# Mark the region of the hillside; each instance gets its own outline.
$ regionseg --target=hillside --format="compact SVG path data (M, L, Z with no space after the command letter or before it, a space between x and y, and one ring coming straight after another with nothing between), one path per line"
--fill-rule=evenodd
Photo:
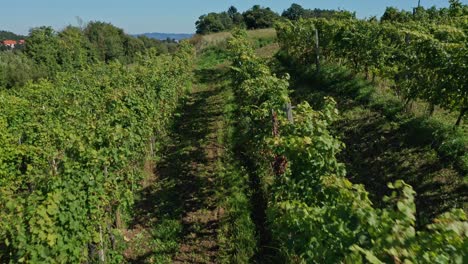
M247 35L248 39L255 47L259 48L258 52L263 54L264 57L272 57L274 53L279 49L276 42L276 33L275 29L271 28L266 29L261 29L251 30L247 31ZM216 47L225 48L229 39L233 36L231 32L219 32L205 35L196 35L192 38L192 42L198 50L203 50L203 49Z
M7 40L5 39L14 40L18 40L26 38L24 37L26 36L19 35L9 31L0 30L0 41Z

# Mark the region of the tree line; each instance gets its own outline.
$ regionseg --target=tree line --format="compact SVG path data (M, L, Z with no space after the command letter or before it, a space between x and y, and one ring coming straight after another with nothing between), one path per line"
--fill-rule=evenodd
M293 3L290 7L282 12L281 15L275 12L268 7L263 7L255 5L241 14L236 7L232 6L226 11L218 13L213 12L200 16L195 24L197 34L204 34L228 31L236 27L248 29L257 29L273 27L276 21L285 19L293 21L310 18L319 18L332 19L336 18L347 19L356 18L356 13L344 10L329 10L316 8L314 9L307 9L298 4ZM447 19L451 17L455 17L467 12L467 6L462 4L460 0L449 0L450 7L444 8L438 8L434 6L427 8L419 5L411 11L401 10L395 7L387 7L383 15L379 18L374 16L369 19L370 21L393 22L398 22L403 23L413 21L433 21Z
M94 21L83 27L69 26L60 31L55 31L52 27L44 26L31 29L22 48L12 50L12 52L0 52L0 87L9 88L23 85L30 80L37 80L41 78L53 79L57 72L81 69L90 64L101 62L109 63L116 60L126 64L134 62L138 54L152 48L156 49L159 54L174 52L178 44L171 41L161 41L142 36L134 37L127 34L123 30L109 23ZM10 37L11 34L4 33L3 37Z
M205 34L226 31L228 31L236 27L248 29L260 29L273 27L274 23L279 20L284 19L296 20L302 18L322 17L324 18L341 17L354 18L355 14L348 11L342 11L318 9L306 9L297 4L293 4L288 9L284 10L282 14L280 15L272 10L268 7L263 7L259 5L255 5L251 8L242 13L240 13L236 7L232 6L226 11L218 13L213 12L200 16L196 23L196 34Z
M384 13L380 19L381 22L394 22L405 23L413 21L437 21L450 19L452 17L458 17L468 13L468 5L462 4L460 0L449 0L449 7L445 8L437 8L435 5L429 8L425 8L419 5L411 11L404 10L400 10L394 7L387 7ZM375 20L375 18L371 18L371 20Z
M1 30L0 31L0 41L7 40L15 40L17 41L25 38L25 36L19 35L9 31Z

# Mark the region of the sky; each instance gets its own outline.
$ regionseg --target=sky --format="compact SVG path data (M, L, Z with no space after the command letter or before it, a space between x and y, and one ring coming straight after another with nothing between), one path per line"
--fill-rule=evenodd
M227 10L233 4L241 13L256 4L270 7L279 14L293 3L301 4L304 8L343 9L356 12L357 16L361 18L373 16L381 16L387 6L393 6L402 9L410 10L417 5L417 0L306 0L297 0L293 1L283 0L260 0L256 1L246 0L231 1L221 0L81 0L0 0L0 23L0 30L7 30L26 35L31 28L39 26L51 26L58 31L69 25L79 25L77 17L84 21L100 21L109 22L123 29L130 34L150 32L179 33L191 33L195 31L194 23L200 15L212 12L219 12ZM448 0L421 0L421 4L426 7L434 6L443 7L448 6ZM468 0L462 0L463 4L468 4Z

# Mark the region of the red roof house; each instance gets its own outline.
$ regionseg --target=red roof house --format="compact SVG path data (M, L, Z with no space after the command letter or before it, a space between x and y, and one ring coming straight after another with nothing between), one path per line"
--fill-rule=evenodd
M17 45L17 41L13 40L5 40L2 42L4 46L8 46L12 48L16 47L14 46Z

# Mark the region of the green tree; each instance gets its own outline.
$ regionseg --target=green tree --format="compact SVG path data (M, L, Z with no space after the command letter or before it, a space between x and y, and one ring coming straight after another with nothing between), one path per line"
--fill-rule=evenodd
M229 14L227 13L229 12L223 12L218 14L219 20L220 20L222 24L225 29L226 30L230 30L232 29L234 25L233 20Z
M245 27L243 15L238 12L237 7L230 6L227 11L219 13L212 12L201 16L199 18L195 23L196 27L196 34L206 34L215 32L228 31L235 27Z
M460 0L449 0L450 5L449 10L449 14L451 17L455 17L464 16L468 15L468 5L464 5Z
M387 7L384 13L381 18L381 21L398 22L407 22L411 20L411 13L403 10L401 11L394 7Z
M291 20L297 20L300 18L305 16L306 15L306 11L301 5L294 3L288 8L289 9L284 10L281 16L287 18Z
M237 8L233 6L232 6L228 9L227 13L231 19L233 24L233 25L238 26L243 26L244 24L244 22L242 14L238 12Z
M25 38L25 36L15 34L15 33L8 31L0 30L0 41L8 39L13 40L20 40Z
M138 36L138 38L141 42L142 42L144 50L147 50L155 47L159 54L169 53L169 46L173 46L175 44L173 43L168 43L155 39L150 38L144 35Z
M220 32L224 30L225 30L225 28L222 21L217 13L208 13L210 14L200 16L198 20L197 20L195 24L196 26L196 33L199 34L205 34L213 32Z
M7 88L19 87L25 85L29 80L33 80L38 78L42 76L33 60L27 57L23 53L16 54L12 52L0 52L0 87Z
M94 57L96 56L96 51L92 48L91 44L84 34L82 30L78 27L68 26L58 34L60 47L58 60L64 70L81 69L85 65L94 61Z
M278 20L280 16L269 8L264 8L258 5L254 5L252 8L243 13L244 20L248 29L252 29L269 28L273 26L276 20L277 21Z
M139 53L144 52L145 48L145 44L140 38L136 38L129 36L125 36L123 44L124 45L125 57L127 62L130 63L134 61L136 57L136 54Z
M120 60L124 59L125 51L124 43L126 38L126 36L123 30L114 26L110 23L100 22L94 21L96 22L90 22L84 30L86 36L92 45L96 50L99 59L106 62L109 62L113 60Z
M27 41L25 45L25 50L26 55L35 61L39 66L43 70L47 71L49 77L54 76L61 68L58 62L59 58L59 49L60 51L59 39L56 32L50 27L43 26L31 30Z

